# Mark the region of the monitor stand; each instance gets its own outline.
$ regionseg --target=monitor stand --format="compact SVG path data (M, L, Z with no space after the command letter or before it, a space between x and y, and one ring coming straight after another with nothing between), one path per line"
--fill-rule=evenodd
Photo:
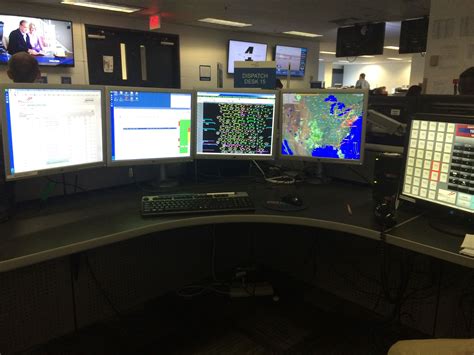
M324 172L324 168L322 163L318 161L316 165L315 175L308 178L305 181L310 184L318 185L322 184L326 184L330 182L330 178L326 176Z
M469 217L455 216L444 214L435 214L429 217L429 223L430 227L440 232L448 234L457 237L464 238L466 234L474 234L474 219Z
M162 189L167 189L175 187L179 185L179 183L177 179L169 179L167 176L166 170L166 166L165 164L161 164L159 170L160 168L158 183L158 187Z

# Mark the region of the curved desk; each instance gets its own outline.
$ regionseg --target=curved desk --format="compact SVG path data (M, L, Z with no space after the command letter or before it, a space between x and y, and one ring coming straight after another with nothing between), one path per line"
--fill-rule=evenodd
M256 206L256 212L251 214L230 214L196 215L142 218L139 213L139 201L142 193L135 186L131 186L57 198L41 209L35 203L24 206L14 219L0 225L0 273L25 266L73 254L137 237L167 230L212 224L259 223L296 225L341 232L380 241L380 230L373 217L373 205L370 189L353 184L337 182L326 185L276 186L245 182L235 182L212 185L189 184L179 188L179 192L228 191L248 191ZM425 219L409 213L399 212L399 225L389 231L386 236L387 243L474 269L474 259L458 254L462 239L451 237L430 229ZM268 199L275 199L284 194L297 192L302 197L309 208L296 212L278 212L264 209L261 204ZM346 206L350 205L351 214Z

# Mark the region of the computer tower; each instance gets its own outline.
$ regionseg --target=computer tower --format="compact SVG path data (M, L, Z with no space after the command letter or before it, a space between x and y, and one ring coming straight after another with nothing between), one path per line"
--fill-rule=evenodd
M375 157L374 168L373 197L374 201L379 203L388 202L393 202L397 196L400 178L402 171L402 155L398 153L380 153Z

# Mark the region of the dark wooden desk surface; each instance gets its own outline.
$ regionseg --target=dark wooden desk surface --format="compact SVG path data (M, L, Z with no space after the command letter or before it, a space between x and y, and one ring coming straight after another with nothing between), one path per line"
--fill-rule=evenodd
M54 199L41 208L38 202L23 206L20 212L11 220L0 225L0 272L6 271L156 232L173 229L209 224L232 223L264 223L297 225L339 231L376 240L380 240L380 228L376 223L373 216L373 203L370 188L348 183L336 182L324 185L311 185L307 184L292 186L270 185L247 180L241 180L209 184L190 184L179 187L171 192L200 192L247 191L255 202L256 208L255 213L233 214L189 215L143 218L139 212L141 195L146 194L135 186L130 186L67 196ZM386 239L388 243L468 267L474 268L474 259L458 254L462 239L450 237L429 229L424 218L417 218L390 231ZM297 212L279 212L269 210L263 207L264 201L279 199L282 195L296 193L302 197L308 208ZM399 223L405 222L415 215L400 212L398 218ZM352 214L347 210L349 204Z

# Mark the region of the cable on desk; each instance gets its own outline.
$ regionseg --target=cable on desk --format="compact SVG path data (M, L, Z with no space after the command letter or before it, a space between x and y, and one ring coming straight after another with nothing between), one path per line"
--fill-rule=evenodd
M252 160L252 161L263 176L266 182L272 183L275 184L293 184L295 183L295 179L289 176L283 175L278 176L274 177L267 177L265 173L258 163L254 160Z

